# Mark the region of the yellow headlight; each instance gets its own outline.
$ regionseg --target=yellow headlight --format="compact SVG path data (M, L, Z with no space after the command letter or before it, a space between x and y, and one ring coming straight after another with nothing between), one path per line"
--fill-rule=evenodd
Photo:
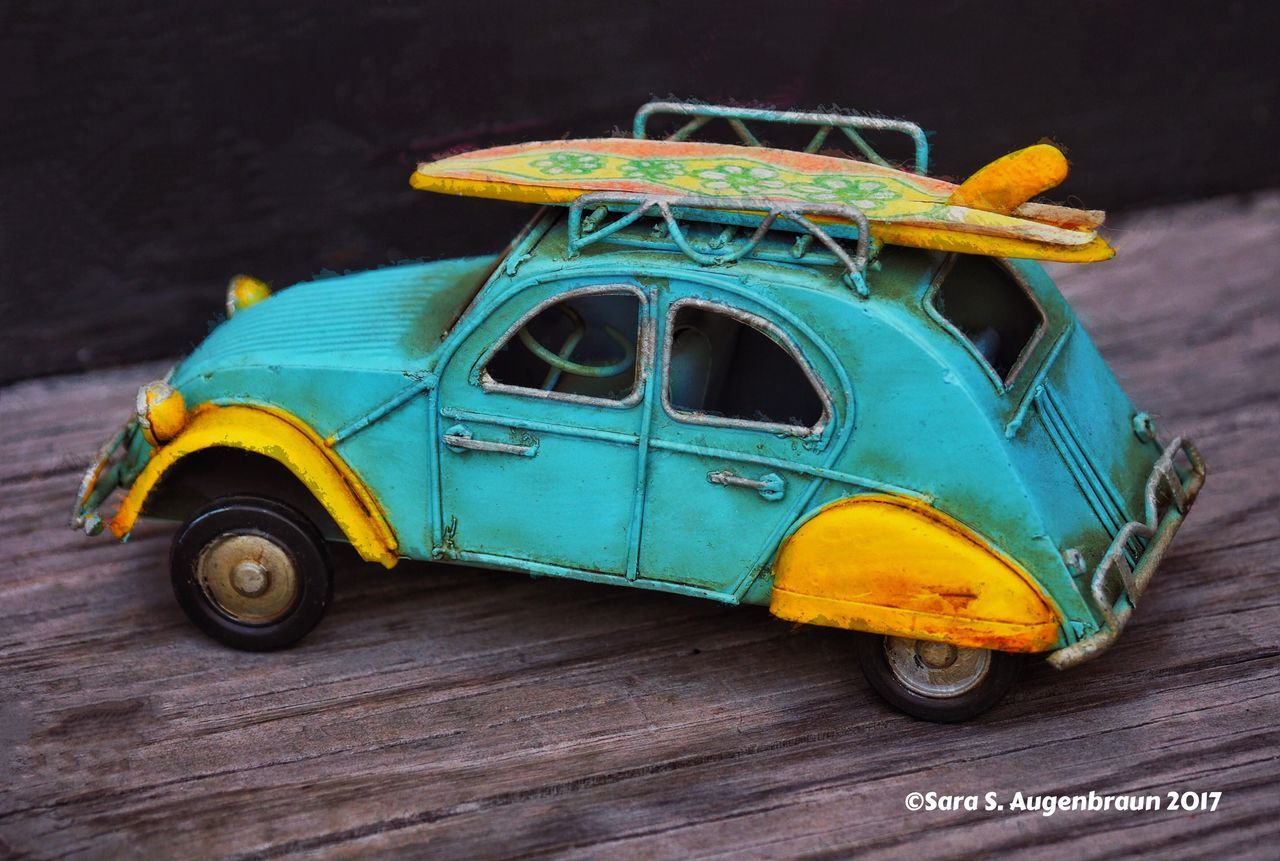
M164 381L155 381L140 388L137 396L136 409L138 421L145 438L151 445L156 446L173 438L183 429L187 420L187 412L182 394Z
M228 284L226 300L227 317L231 317L238 311L248 307L270 296L272 292L266 283L256 278L242 274L234 276Z

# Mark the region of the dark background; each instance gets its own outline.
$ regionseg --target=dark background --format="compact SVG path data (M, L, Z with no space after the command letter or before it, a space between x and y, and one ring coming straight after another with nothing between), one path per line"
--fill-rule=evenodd
M191 346L219 316L227 276L245 270L279 286L328 270L362 269L401 259L460 255L502 246L529 212L519 205L436 197L409 190L406 180L415 162L454 148L626 129L637 106L654 95L804 108L832 105L912 119L934 132L934 173L961 178L998 155L1048 136L1068 149L1075 175L1056 197L1112 210L1280 185L1276 18L1269 3L781 2L393 2L165 3L118 0L112 3L10 2L0 8L0 314L4 322L0 381L180 353Z

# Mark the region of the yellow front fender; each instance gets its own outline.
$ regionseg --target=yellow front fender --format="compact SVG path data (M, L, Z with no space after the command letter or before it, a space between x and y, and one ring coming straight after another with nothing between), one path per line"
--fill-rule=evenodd
M172 440L156 450L131 487L108 526L119 539L130 533L149 495L170 467L190 453L215 447L234 448L263 455L280 463L301 481L327 511L362 558L392 568L398 560L396 539L374 498L355 473L305 424L284 411L259 407L205 405L193 411L184 429Z
M955 645L1019 652L1040 652L1054 647L1060 630L1057 615L1028 573L964 525L927 504L902 496L877 494L854 497L826 506L784 542L774 567L775 577L770 609L776 616L793 621L899 636L948 642Z

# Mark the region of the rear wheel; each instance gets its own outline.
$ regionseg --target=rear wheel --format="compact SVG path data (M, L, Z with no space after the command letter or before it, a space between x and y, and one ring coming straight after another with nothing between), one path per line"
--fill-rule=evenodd
M1023 661L1022 655L991 650L959 647L940 642L866 634L858 638L858 659L866 679L887 702L907 714L920 719L938 722L961 722L986 711L998 703L1016 679Z
M242 496L222 498L194 514L176 534L171 551L171 578L179 604L193 622L208 635L233 648L255 651L274 650L294 644L312 630L323 616L332 598L332 572L325 545L317 529L302 515L286 504L266 498Z

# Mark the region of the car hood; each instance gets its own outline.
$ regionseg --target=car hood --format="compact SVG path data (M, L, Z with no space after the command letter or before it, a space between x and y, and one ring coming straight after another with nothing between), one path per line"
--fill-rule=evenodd
M313 368L402 371L423 366L494 265L494 255L424 263L404 264L361 273L321 279L294 285L242 310L216 327L175 372L175 381L246 368Z

